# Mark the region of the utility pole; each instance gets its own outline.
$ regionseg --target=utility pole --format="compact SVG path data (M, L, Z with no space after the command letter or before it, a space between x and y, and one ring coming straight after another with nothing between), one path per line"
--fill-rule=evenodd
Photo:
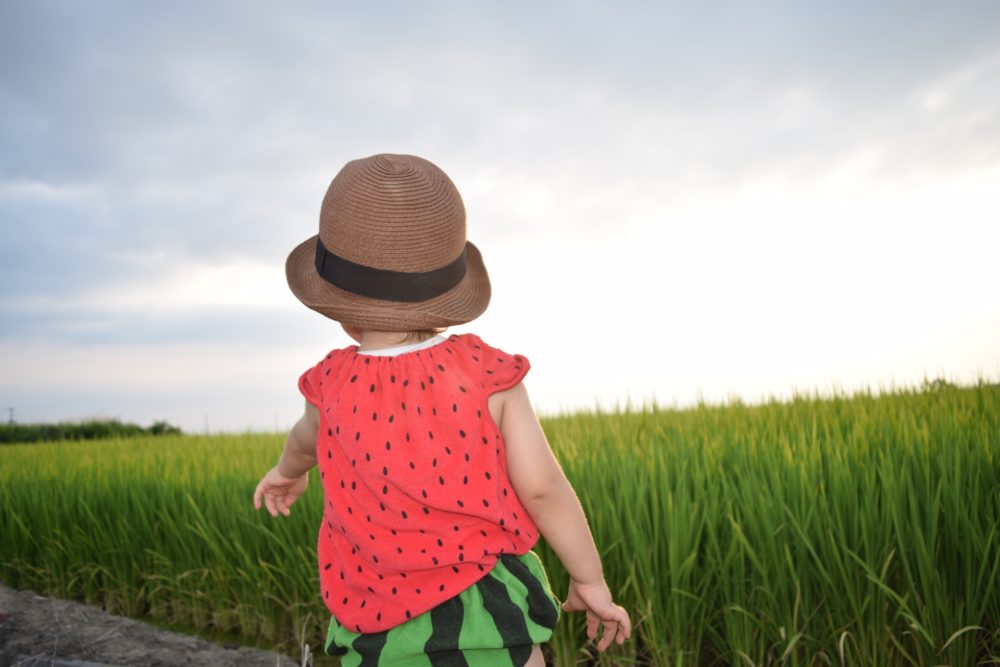
M14 420L14 416L15 408L13 407L9 407L7 408L9 415L8 424L10 425L14 425L15 421Z

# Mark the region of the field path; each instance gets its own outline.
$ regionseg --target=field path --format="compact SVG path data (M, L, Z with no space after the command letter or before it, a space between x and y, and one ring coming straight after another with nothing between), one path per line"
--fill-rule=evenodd
M243 647L227 648L200 638L169 632L152 625L107 613L99 608L79 603L40 596L31 591L18 591L0 585L0 667L17 665L21 667L96 667L141 665L147 667L163 667L209 665L216 667L294 667L297 663L284 654Z

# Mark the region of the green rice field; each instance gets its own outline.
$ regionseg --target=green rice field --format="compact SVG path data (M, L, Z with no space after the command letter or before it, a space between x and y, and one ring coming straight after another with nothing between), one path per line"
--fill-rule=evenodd
M543 420L544 427L589 516L611 586L636 623L632 641L602 657L600 665L954 665L1000 664L1000 384L957 387L938 381L918 389L826 397L800 396L792 401L562 416ZM215 637L239 637L297 655L304 642L318 649L327 618L318 591L314 545L322 508L318 478L286 520L253 511L250 497L261 474L277 460L283 436L251 435L171 436L0 447L0 579L12 586L103 605L108 610ZM581 617L563 617L553 647L559 665L589 664ZM550 552L539 547L558 595L565 592L565 575Z

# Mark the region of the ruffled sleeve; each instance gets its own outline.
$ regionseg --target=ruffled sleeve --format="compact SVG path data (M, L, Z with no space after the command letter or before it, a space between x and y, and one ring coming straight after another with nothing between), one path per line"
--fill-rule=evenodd
M530 363L527 358L519 354L510 354L501 350L480 342L481 347L479 356L482 370L482 386L490 394L510 389L522 381L530 368Z
M321 391L323 367L324 362L321 362L303 373L298 380L298 388L307 401L318 407L321 405Z

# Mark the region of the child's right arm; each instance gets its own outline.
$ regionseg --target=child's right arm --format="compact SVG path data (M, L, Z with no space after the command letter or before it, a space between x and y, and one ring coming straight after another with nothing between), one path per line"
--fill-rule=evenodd
M317 464L316 443L320 419L318 409L307 401L304 413L289 433L278 464L266 473L256 488L254 494L254 505L257 510L261 509L262 500L272 517L281 514L287 516L290 512L289 508L305 491L308 484L308 471Z
M582 508L574 491L550 449L522 383L511 389L490 397L490 410L501 429L506 444L508 473L515 491L543 535L570 575L568 598L562 607L566 611L586 611L588 637L595 639L599 625L604 626L598 649L604 651L614 639L620 645L631 635L631 623L626 611L614 603L603 574L600 558Z

